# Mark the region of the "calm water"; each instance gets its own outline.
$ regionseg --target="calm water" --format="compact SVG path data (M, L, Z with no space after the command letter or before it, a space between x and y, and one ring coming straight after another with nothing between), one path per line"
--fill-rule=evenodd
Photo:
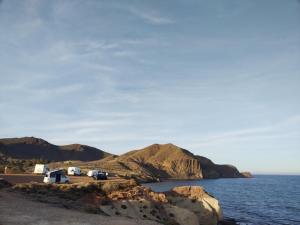
M254 178L250 179L223 179L209 180L187 181L175 181L145 184L146 186L150 187L155 191L166 191L176 186L189 185L198 185L203 186L206 190L220 201L223 211L225 217L235 218L240 224L245 225L300 225L300 176L280 176L258 175Z

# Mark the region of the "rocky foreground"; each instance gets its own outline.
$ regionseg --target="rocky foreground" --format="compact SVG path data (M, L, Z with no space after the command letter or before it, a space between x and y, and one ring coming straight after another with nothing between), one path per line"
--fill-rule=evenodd
M195 186L193 187L189 186L177 187L168 192L158 193L153 192L148 188L141 186L137 186L130 190L125 192L116 191L107 196L111 200L109 205L100 205L100 209L105 213L112 216L116 214L127 217L140 219L141 218L148 219L163 223L164 222L173 222L174 224L187 225L197 225L201 224L210 225L216 225L219 221L223 219L221 208L217 200L204 191L202 187Z
M97 183L83 184L55 185L49 185L34 183L20 184L12 187L6 182L2 181L2 192L0 189L0 224L16 225L13 221L22 221L27 218L28 222L23 224L75 224L74 218L77 218L77 224L85 224L89 225L96 224L158 224L181 225L213 225L222 224L223 217L221 208L217 199L207 193L202 187L196 186L189 186L177 187L168 192L158 193L152 191L148 188L137 185L131 181L127 184L101 184ZM38 216L39 212L51 206L52 219L48 216L41 218ZM22 207L12 206L21 203L31 205L31 211ZM61 210L67 211L67 217L62 217ZM90 219L82 221L88 214L93 214ZM14 216L6 212L9 208L12 211ZM54 219L58 223L52 223ZM117 222L124 220L124 223ZM62 221L57 221L60 217Z

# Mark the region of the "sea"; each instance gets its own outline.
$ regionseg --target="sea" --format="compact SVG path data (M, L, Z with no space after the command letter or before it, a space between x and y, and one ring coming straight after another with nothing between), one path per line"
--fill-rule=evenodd
M224 217L233 218L241 225L300 225L300 176L274 175L255 175L255 177L247 179L243 178L228 179L215 179L182 181L169 181L157 183L148 183L143 185L150 187L154 191L160 192L169 190L177 186L195 185L204 187L206 191L218 199L223 211Z

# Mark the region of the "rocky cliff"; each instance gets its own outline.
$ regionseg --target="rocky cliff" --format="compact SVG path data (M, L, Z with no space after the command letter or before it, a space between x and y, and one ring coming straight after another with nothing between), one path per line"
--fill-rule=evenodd
M112 158L109 157L98 162L99 166L104 169L128 176L135 176L143 180L180 179L193 179L226 178L241 178L245 176L239 172L237 168L231 165L219 165L204 157L195 155L184 149L172 144L155 144L139 150L134 150L118 157Z
M223 219L222 211L218 202L215 198L206 193L202 187L196 186L189 186L177 187L168 192L160 193L156 193L147 188L141 186L137 186L130 190L124 192L116 191L111 193L108 197L110 200L108 204L100 204L100 209L109 216L118 215L133 218L154 220L162 223L184 225L217 225L219 221Z
M29 183L18 184L12 187L13 191L21 192L38 201L42 201L45 203L49 203L53 206L62 206L69 209L104 215L111 217L129 218L137 220L151 220L160 224L177 225L215 225L220 224L223 219L222 211L220 206L218 200L209 194L201 186L183 186L174 188L167 192L154 192L149 188L138 185L132 180L124 182L116 183L109 181L102 183L78 183L62 185L51 184Z

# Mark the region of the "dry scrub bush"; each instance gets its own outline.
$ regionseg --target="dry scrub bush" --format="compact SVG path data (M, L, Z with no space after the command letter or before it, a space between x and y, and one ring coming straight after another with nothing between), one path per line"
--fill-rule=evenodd
M111 182L107 182L103 184L102 189L106 194L108 194L114 191L116 191L120 189L120 184L118 183Z

